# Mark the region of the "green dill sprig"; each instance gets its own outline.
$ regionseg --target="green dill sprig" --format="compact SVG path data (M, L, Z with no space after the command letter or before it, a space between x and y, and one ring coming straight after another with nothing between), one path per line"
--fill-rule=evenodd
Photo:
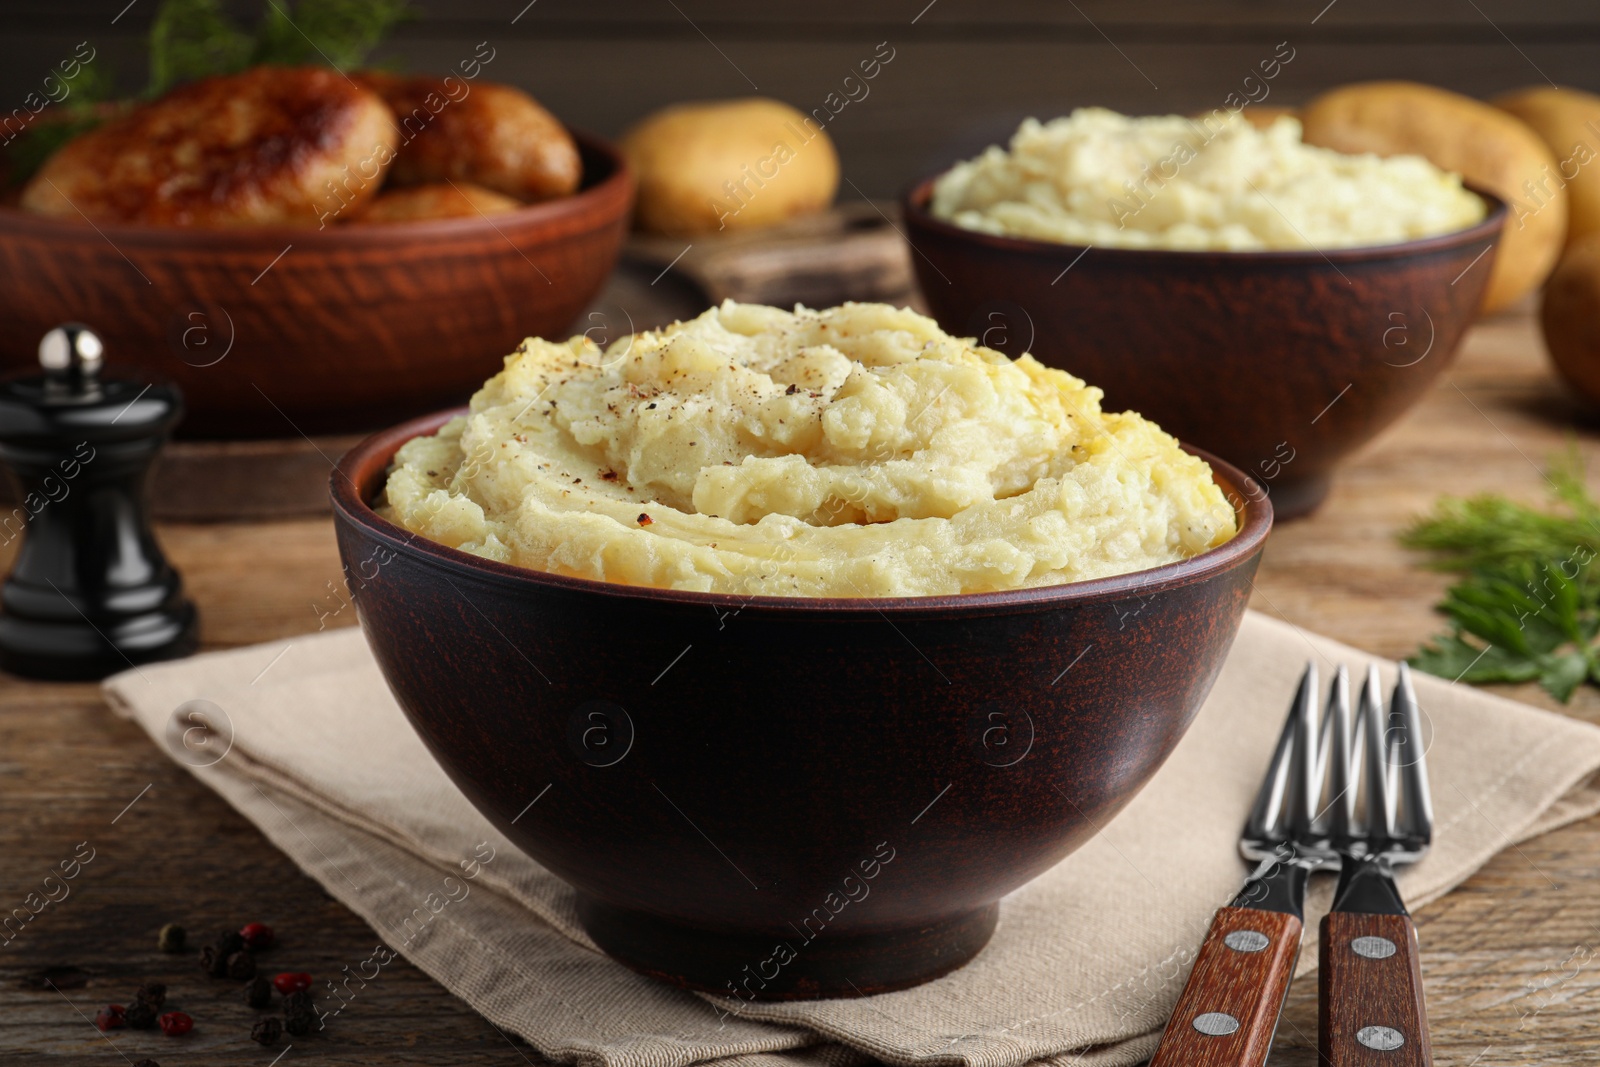
M1420 649L1409 661L1417 668L1442 677L1478 684L1538 681L1555 699L1565 702L1585 679L1600 686L1600 649L1594 641L1600 630L1600 576L1592 566L1600 554L1600 504L1588 493L1581 460L1574 449L1549 465L1553 510L1539 510L1495 494L1441 499L1432 512L1401 535L1402 544L1434 554L1430 566L1461 575L1436 608L1451 621L1451 630Z
M256 65L325 65L341 70L360 65L395 25L413 15L408 0L266 0L253 32L241 28L228 17L219 0L163 0L150 33L150 82L146 95L157 97L179 84L209 75L235 73Z
M23 130L3 145L5 185L19 186L32 176L48 157L68 141L103 122L108 110L106 103L112 96L110 80L103 67L83 62L71 76L63 73L58 76L66 91L59 101L41 109L37 117Z
M255 48L254 38L234 24L222 9L219 0L165 0L157 10L148 37L149 81L145 96L152 98L159 97L178 85L210 75L237 72L246 68Z

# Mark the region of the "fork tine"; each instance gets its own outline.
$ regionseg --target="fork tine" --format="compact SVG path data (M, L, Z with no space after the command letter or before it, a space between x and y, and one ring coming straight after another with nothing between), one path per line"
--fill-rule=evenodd
M1318 782L1325 781L1327 790L1321 820L1329 837L1337 844L1349 840L1353 828L1355 799L1351 771L1351 712L1349 678L1347 667L1340 665L1331 687L1320 741Z
M1426 757L1420 725L1420 708L1416 698L1408 665L1401 662L1391 704L1391 718L1396 719L1397 737L1390 747L1390 762L1397 774L1394 801L1397 812L1394 825L1396 833L1405 839L1430 843L1433 820L1431 800L1426 768Z
M1371 667L1361 693L1359 714L1362 728L1362 780L1365 802L1356 836L1365 836L1371 849L1381 848L1382 844L1393 837L1393 808L1390 797L1386 736L1380 683L1375 666Z
M1314 664L1309 664L1292 711L1292 737L1288 779L1286 786L1286 809L1283 816L1289 834L1296 839L1308 838L1312 831L1322 790L1318 773L1318 679Z
M1245 828L1245 836L1261 840L1284 840L1287 835L1285 812L1292 806L1289 791L1293 777L1291 764L1297 751L1296 736L1307 705L1314 707L1318 685L1317 669L1314 662L1309 662L1300 682L1297 695L1286 720Z

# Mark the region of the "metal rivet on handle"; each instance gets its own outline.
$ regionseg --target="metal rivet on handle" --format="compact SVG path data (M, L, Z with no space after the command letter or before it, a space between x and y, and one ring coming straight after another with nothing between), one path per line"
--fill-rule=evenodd
M1262 951L1271 943L1266 935L1254 930L1237 930L1225 935L1224 944L1230 949L1241 952L1250 953Z
M1220 1012L1212 1012L1199 1015L1193 1021L1193 1027L1199 1032L1208 1036L1223 1036L1234 1033L1240 1026L1239 1020L1229 1014Z
M1383 1026L1367 1026L1358 1031L1356 1038L1360 1044L1370 1049L1381 1051L1390 1051L1400 1048L1404 1043L1404 1036L1397 1030Z
M1386 938L1378 936L1362 936L1354 939L1351 943L1352 950L1358 955L1370 959L1383 959L1394 955L1398 949L1394 942Z

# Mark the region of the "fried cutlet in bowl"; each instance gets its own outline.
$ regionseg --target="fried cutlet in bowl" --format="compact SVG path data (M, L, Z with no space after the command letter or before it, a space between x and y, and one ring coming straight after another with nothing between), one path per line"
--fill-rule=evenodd
M23 190L20 207L35 214L87 220L212 228L272 225L317 227L325 213L363 205L375 196L401 135L395 117L378 95L331 69L260 67L238 74L208 78L186 85L72 140L49 159Z

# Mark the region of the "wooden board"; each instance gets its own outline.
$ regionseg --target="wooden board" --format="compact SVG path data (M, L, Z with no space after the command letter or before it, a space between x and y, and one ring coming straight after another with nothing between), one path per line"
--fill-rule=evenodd
M84 840L98 851L64 902L46 909L0 952L0 1063L93 1065L123 1062L79 1013L125 998L142 978L163 979L199 1024L184 1042L120 1031L111 1036L132 1061L149 1054L164 1063L271 1062L245 1039L250 1014L231 983L208 983L189 957L166 957L154 952L156 930L173 919L201 932L257 918L276 925L284 941L269 966L326 976L368 957L379 935L327 897L239 816L156 750L137 729L110 716L92 686L39 684L0 679L0 903L12 908ZM1440 492L1500 490L1534 501L1543 495L1540 461L1574 433L1593 469L1600 473L1600 434L1550 377L1533 322L1524 311L1482 324L1419 409L1354 459L1318 515L1275 531L1257 582L1255 608L1387 656L1404 655L1439 625L1429 608L1444 583L1394 544L1394 534ZM1593 1022L1600 975L1592 957L1600 929L1600 819L1591 819L1504 852L1460 889L1417 915L1437 1065L1591 1065L1600 1059L1600 1034ZM220 648L312 631L340 570L328 519L256 524L166 524L160 534L201 607L206 646ZM385 970L323 1034L295 1042L287 1063L522 1066L538 1060L402 960ZM1316 1064L1316 983L1304 979L1294 988L1271 1062L1282 1067ZM59 993L26 984L45 968L80 968L82 984ZM1600 697L1585 688L1566 713L1600 723ZM1553 707L1536 688L1518 687L1510 695ZM348 609L328 620L332 626L355 623Z
M849 300L886 302L901 305L914 299L914 278L898 207L892 202L852 201L816 215L801 217L777 226L679 237L634 234L624 252L634 263L676 272L698 288L712 305L727 299L788 307L800 302L810 307L831 307Z

